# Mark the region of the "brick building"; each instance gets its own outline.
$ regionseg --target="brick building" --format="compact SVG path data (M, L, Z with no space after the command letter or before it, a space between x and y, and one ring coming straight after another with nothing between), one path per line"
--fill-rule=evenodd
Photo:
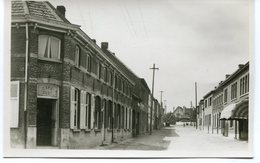
M149 87L144 85L145 81L137 76L118 59L108 48L108 43L104 42L99 48L95 40L90 38L79 26L71 23L66 19L65 14L66 10L64 6L59 6L55 8L48 2L26 1L12 1L11 48L11 124L10 129L11 143L11 147L34 148L41 146L50 146L60 148L78 149L81 148L89 148L106 143L110 143L131 137L137 133L143 133L147 131L148 125L147 121L148 115L148 103ZM146 87L142 94L135 89ZM146 123L140 122L141 119Z
M199 102L199 106L198 104L197 108L198 106L197 111L197 125L200 130L204 129L204 102L202 98Z
M212 99L214 92L215 91L210 91L210 92L206 94L203 98L204 104L204 127L207 131L208 133L211 132L212 132Z
M231 75L227 76L227 79L221 83L221 87L223 88L223 109L221 113L220 119L222 120L222 133L226 136L232 136L237 139L246 140L248 140L248 122L249 116L248 118L249 106L249 63L248 61L245 65L241 64L239 65L237 70L233 73Z
M240 64L237 70L230 75L226 75L226 79L223 81L221 81L217 87L204 96L203 100L200 101L201 112L198 117L200 119L204 119L203 122L205 123L200 123L201 128L208 131L208 132L220 134L220 132L224 136L234 137L235 139L248 140L248 124L249 116L248 118L249 106L249 61L245 64ZM209 114L211 118L207 118ZM210 107L208 111L206 109Z

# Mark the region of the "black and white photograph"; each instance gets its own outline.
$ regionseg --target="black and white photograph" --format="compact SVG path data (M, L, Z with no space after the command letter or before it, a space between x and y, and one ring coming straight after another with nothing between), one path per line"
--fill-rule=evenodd
M248 0L57 0L39 1L21 0L5 0L5 12L6 50L5 92L4 127L4 153L6 157L57 157L68 158L72 157L89 158L233 158L252 159L254 155L254 115L255 87L254 27L254 0Z

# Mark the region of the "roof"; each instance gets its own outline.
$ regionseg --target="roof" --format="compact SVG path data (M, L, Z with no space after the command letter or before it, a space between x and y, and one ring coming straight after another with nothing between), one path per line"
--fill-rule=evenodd
M25 20L35 20L35 21L48 23L54 25L60 25L68 27L76 27L74 28L80 27L80 26L72 24L63 16L56 10L54 6L52 6L49 2L45 1L12 1L11 4L12 4L11 8L12 21Z
M220 84L220 86L224 86L225 85L230 81L235 78L238 74L241 74L239 73L249 68L249 63L248 61L245 65L238 69L233 73L224 81Z
M150 93L150 89L146 82L144 78L139 78L139 79L141 82Z
M207 94L202 97L205 98L209 96L214 93L214 90L211 90L211 91L207 93Z
M134 77L135 81L138 77L132 70L125 65L122 61L118 59L118 57L113 54L115 53L110 52L112 51L102 49L103 52L112 60L122 69L130 76L131 76L132 80Z
M132 71L125 66L120 60L115 57L113 58L109 57L103 52L99 46L95 44L92 40L85 32L81 30L79 25L76 25L71 23L60 13L59 13L57 9L48 2L46 1L12 1L12 12L11 10L12 18L12 23L32 22L35 23L35 27L38 26L38 27L42 26L42 28L46 29L46 26L51 27L59 29L62 29L69 33L73 33L73 37L78 36L86 42L86 45L85 45L98 52L97 54L102 56L104 58L115 67L118 71L122 73L122 75L128 79L133 86L135 84L128 72L130 71L131 72ZM124 72L121 71L123 70Z

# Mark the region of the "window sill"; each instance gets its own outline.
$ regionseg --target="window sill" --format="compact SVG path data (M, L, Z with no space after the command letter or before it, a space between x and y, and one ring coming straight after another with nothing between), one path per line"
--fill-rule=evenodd
M62 63L62 61L61 60L53 59L48 58L38 57L38 60L47 61L51 62Z
M247 91L247 93L240 95L240 99L241 98L248 95L249 93Z
M82 131L79 129L73 129L72 131L76 133Z
M233 102L237 100L237 98L233 98L235 99L231 99L231 102Z
M101 132L101 129L94 129L95 132Z
M91 129L85 129L85 131L84 129L85 133L90 133L91 131Z
M74 68L80 71L82 71L80 67L75 65L74 64Z

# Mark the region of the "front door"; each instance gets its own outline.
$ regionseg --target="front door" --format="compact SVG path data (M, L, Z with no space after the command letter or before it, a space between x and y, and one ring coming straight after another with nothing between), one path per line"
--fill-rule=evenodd
M239 123L239 138L242 140L248 140L248 120L240 120Z
M37 145L40 146L51 146L52 144L52 130L53 124L52 115L54 108L54 104L55 100L49 99L38 99L37 102Z

